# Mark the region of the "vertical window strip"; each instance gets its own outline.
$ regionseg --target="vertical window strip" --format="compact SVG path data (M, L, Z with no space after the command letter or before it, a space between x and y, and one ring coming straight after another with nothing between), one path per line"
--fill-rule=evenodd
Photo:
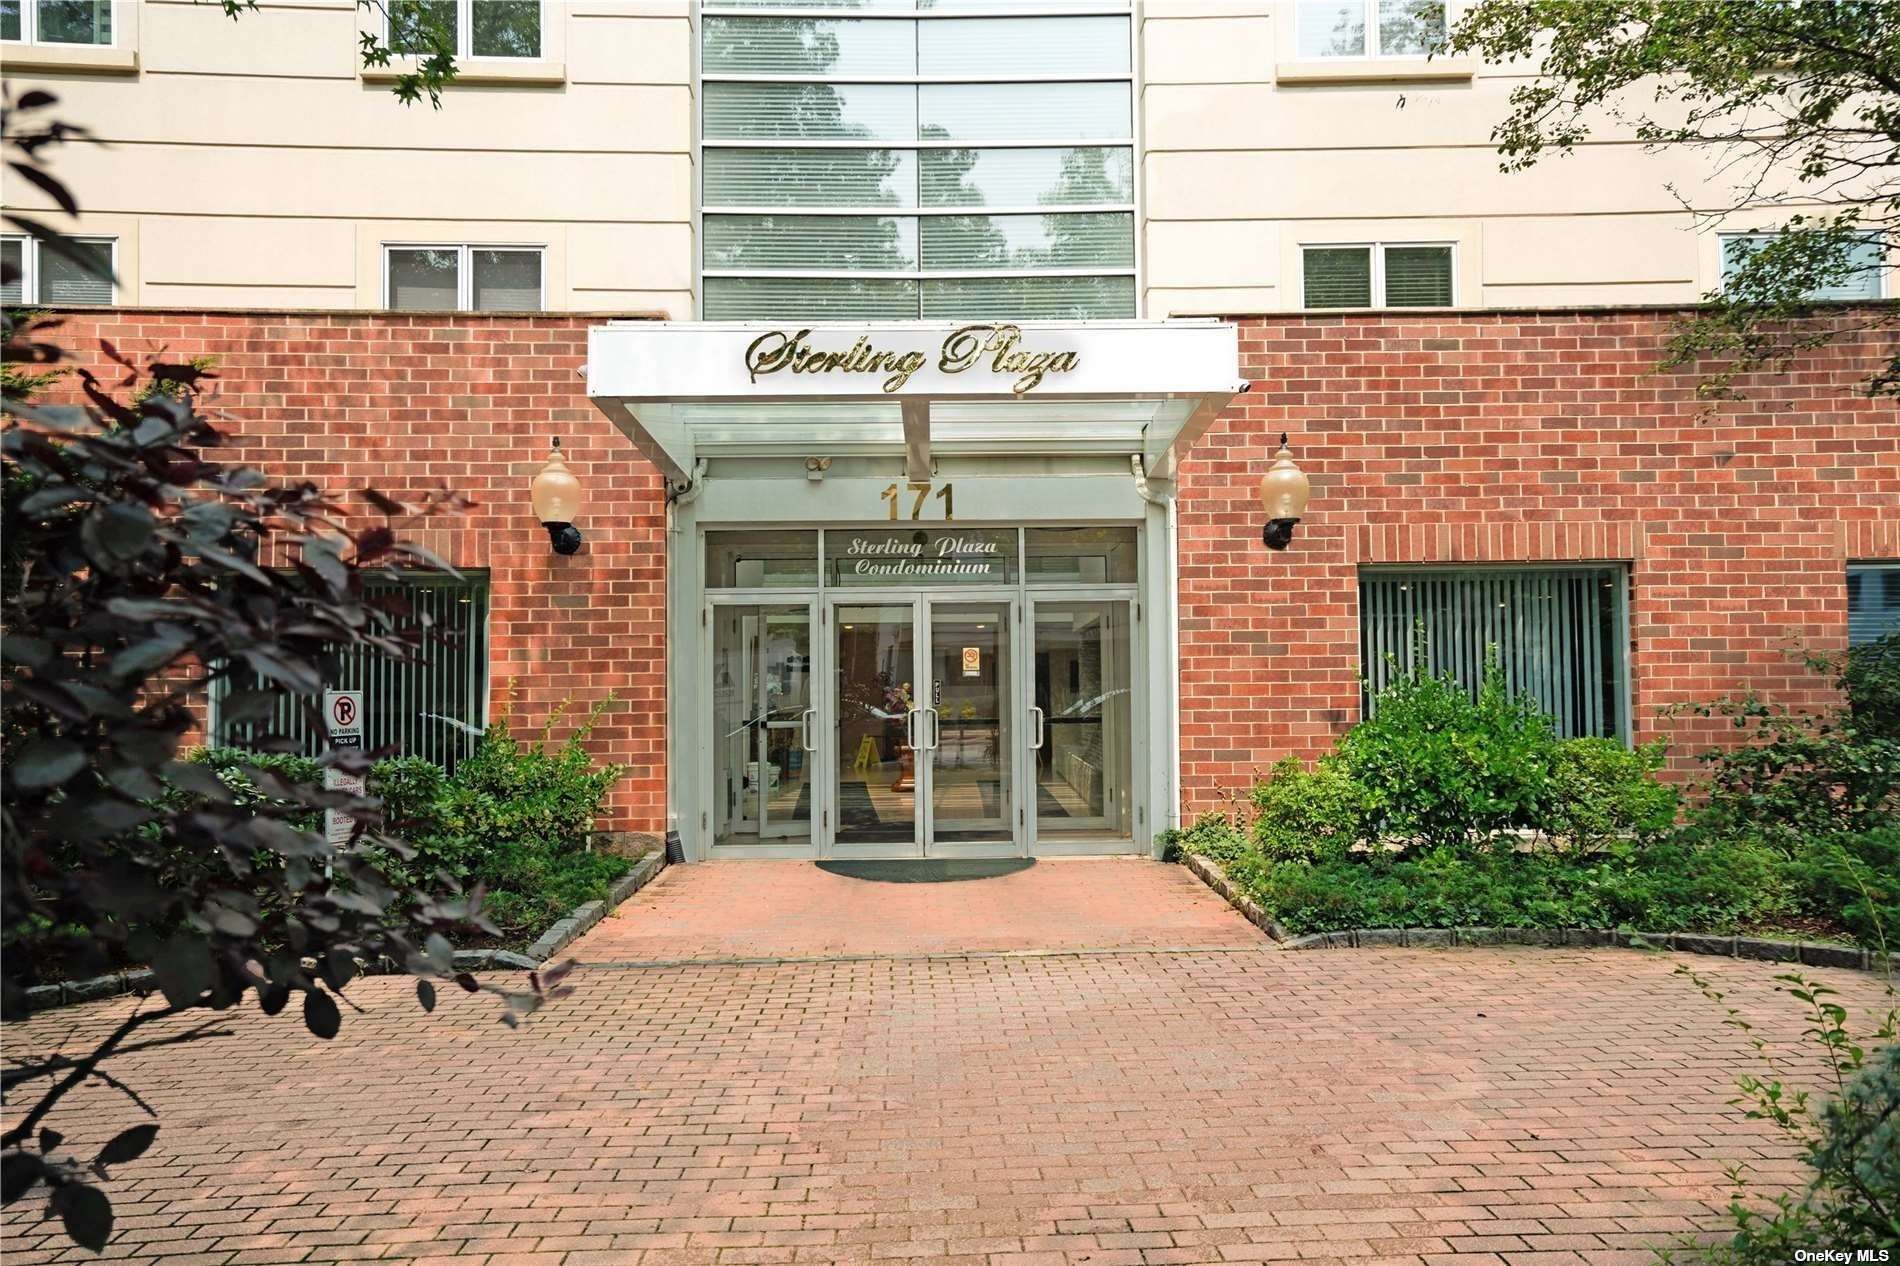
M1551 715L1561 736L1619 736L1628 728L1621 699L1626 672L1620 634L1626 572L1620 567L1609 567L1466 571L1372 571L1361 576L1362 628L1361 642L1366 711L1370 712L1377 694L1397 676L1410 672L1450 673L1476 695L1493 655L1509 689L1530 694Z

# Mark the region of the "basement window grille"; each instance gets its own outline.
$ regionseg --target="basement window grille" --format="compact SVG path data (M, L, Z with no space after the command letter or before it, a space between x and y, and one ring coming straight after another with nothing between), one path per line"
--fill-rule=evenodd
M1620 565L1507 569L1367 569L1359 578L1366 713L1371 713L1378 691L1409 671L1450 672L1476 696L1489 658L1494 655L1510 688L1531 694L1554 719L1560 737L1629 737L1627 602L1628 570Z
M403 663L370 651L355 649L339 656L329 688L364 691L365 749L425 758L449 771L474 751L487 721L489 689L488 648L489 580L486 573L465 571L458 577L434 573L393 581L365 582L370 596L398 593L409 599L411 623L426 625L440 635L422 645L414 662ZM323 736L315 718L320 701L284 693L271 720L263 723L227 723L219 716L223 699L233 691L265 687L260 678L242 671L213 685L208 731L217 745L247 747L267 735L288 737L304 755L315 756L323 751Z

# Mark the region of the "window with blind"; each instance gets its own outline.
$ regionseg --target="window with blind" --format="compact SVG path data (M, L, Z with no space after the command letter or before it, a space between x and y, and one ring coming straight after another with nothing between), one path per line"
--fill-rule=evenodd
M1560 736L1628 737L1627 569L1619 565L1579 567L1367 570L1360 575L1362 658L1368 711L1380 690L1397 674L1450 672L1476 694L1489 660L1495 657L1510 688L1530 693L1554 719Z
M458 245L393 245L385 247L385 307L395 310L450 311L537 311L545 309L543 289L543 251L537 247L501 247Z
M1307 309L1382 307L1442 307L1454 304L1454 250L1450 244L1354 244L1350 245L1307 245L1302 248L1303 281L1302 304Z
M485 573L465 571L458 576L433 574L370 582L365 585L370 596L398 595L409 603L411 621L442 635L420 647L416 662L402 663L361 649L340 656L327 688L363 690L366 748L427 759L448 769L473 752L486 723L489 692L488 645L489 578ZM309 699L283 695L269 721L233 723L221 716L223 700L233 691L261 688L264 682L249 673L221 679L212 693L209 732L217 745L247 747L268 735L287 737L306 755L319 755L323 748L321 724Z
M23 235L10 235L0 239L0 304L106 305L115 301L115 272L116 240L107 238L67 238L58 249Z
M1131 20L1125 4L1034 0L1003 16L994 5L866 0L837 18L808 11L833 6L775 0L719 0L701 10L703 315L708 319L1124 318L1136 314Z
M1900 562L1849 563L1846 572L1848 607L1848 638L1850 647L1864 645L1890 635L1900 634Z
M1804 298L1814 301L1845 301L1878 299L1882 297L1885 254L1883 242L1877 238L1854 244L1841 261L1840 277L1831 284L1809 290ZM1721 238L1723 280L1725 285L1736 270L1771 241L1775 235L1766 233L1725 235Z

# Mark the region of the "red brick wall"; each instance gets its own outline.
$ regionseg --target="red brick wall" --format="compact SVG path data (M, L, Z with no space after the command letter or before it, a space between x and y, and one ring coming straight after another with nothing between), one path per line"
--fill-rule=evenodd
M112 383L124 375L102 355L101 339L136 360L215 355L219 377L208 404L243 441L229 457L259 465L279 480L309 479L368 513L358 494L368 486L400 499L447 486L473 497L475 509L409 534L452 564L491 570L492 694L497 708L513 678L516 716L537 727L557 703L571 698L576 714L611 691L620 703L605 716L590 745L602 759L627 763L632 772L613 792L607 828L663 832L666 818L663 503L660 477L586 399L579 371L585 360L587 318L457 315L68 313L60 341ZM585 546L572 558L553 555L529 505L529 485L556 433L586 489Z
M1845 645L1845 560L1900 557L1900 410L1856 392L1887 340L1863 334L1809 357L1792 373L1743 383L1747 402L1712 405L1696 399L1694 373L1653 373L1671 320L1666 312L1543 315L1279 316L1242 321L1243 375L1256 386L1227 410L1184 465L1180 494L1183 788L1185 805L1201 809L1284 754L1315 755L1359 715L1357 569L1362 563L1620 560L1632 565L1633 717L1639 738L1668 737L1677 769L1730 732L1725 725L1658 717L1659 708L1752 689L1795 706L1826 704L1829 692L1797 662L1796 649L1835 650ZM1284 429L1313 485L1311 505L1288 552L1264 549L1256 488Z

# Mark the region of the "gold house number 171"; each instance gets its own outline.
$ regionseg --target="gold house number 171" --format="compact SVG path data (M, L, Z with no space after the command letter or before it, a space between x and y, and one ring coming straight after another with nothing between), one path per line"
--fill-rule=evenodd
M915 495L909 516L910 520L920 520L925 502L930 497L934 484L926 482L911 482L904 486ZM935 490L935 497L943 502L943 519L951 522L954 518L953 484L947 483ZM900 498L902 489L898 483L892 483L881 494L882 498L889 503L889 519L894 521L899 519Z

